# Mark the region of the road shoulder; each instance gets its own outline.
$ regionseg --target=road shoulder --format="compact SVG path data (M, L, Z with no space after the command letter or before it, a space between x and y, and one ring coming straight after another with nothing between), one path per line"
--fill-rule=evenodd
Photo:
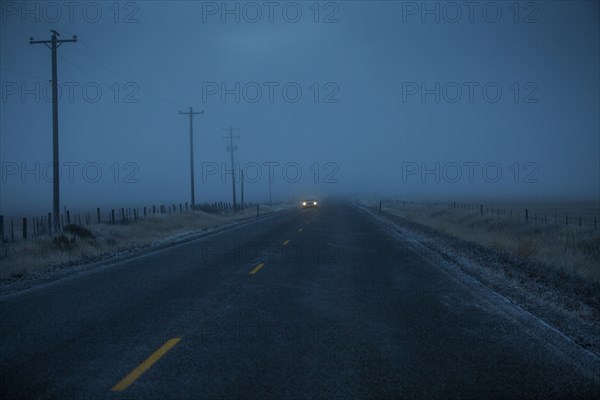
M115 253L104 254L100 259L77 263L71 263L50 267L43 272L27 275L21 279L13 281L0 281L0 299L15 295L82 274L94 272L137 258L146 256L165 249L203 239L251 224L280 216L290 211L288 207L264 215L242 219L220 225L191 231L176 235L165 237L146 246L125 248Z
M354 205L380 223L392 236L402 241L431 262L439 266L461 281L467 282L473 290L486 291L494 294L496 304L506 303L509 307L504 308L518 314L515 310L522 310L521 321L529 316L546 327L546 331L552 331L556 344L567 341L582 349L577 357L584 361L596 374L595 379L599 379L600 369L600 310L594 301L600 294L590 295L589 290L593 293L595 285L580 281L576 278L565 277L561 285L552 284L554 280L545 280L532 274L530 270L523 270L519 262L503 254L495 254L495 250L446 235L387 212L378 213L376 207L355 202ZM565 346L560 346L564 353Z

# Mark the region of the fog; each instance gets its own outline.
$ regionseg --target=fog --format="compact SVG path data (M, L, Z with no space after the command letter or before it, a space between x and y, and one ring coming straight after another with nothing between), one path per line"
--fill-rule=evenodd
M178 112L205 111L193 118L196 202L231 201L230 154L226 151L225 128L234 127L237 170L245 170L245 202L269 202L269 171L272 171L272 201L294 201L306 195L321 198L333 195L439 199L446 200L489 198L522 199L576 198L597 200L600 195L599 2L367 2L363 1L311 2L164 2L160 1L110 2L2 2L0 65L2 92L0 119L1 166L0 215L38 215L52 210L52 146L51 51L45 45L29 45L29 38L48 41L54 28L64 40L77 34L78 42L61 44L58 53L61 207L90 211L98 207L127 207L190 202L189 117Z

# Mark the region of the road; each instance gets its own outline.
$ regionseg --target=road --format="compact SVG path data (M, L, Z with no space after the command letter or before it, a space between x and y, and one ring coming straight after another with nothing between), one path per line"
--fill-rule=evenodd
M351 203L337 202L312 210L296 210L88 272L0 299L0 385L2 398L110 399L221 398L265 399L304 398L518 398L590 398L600 390L598 360L550 327L448 265L443 265L389 233L389 228Z

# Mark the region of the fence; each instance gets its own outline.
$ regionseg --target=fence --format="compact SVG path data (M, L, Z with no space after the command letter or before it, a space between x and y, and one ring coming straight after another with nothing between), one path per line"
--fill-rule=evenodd
M73 224L90 226L94 223L119 224L135 223L143 218L155 215L193 212L195 210L216 214L224 214L255 207L253 203L238 204L235 211L232 204L227 202L215 202L196 205L194 209L187 203L174 204L168 205L162 204L158 206L154 205L137 208L120 208L107 210L97 207L95 212L73 213L66 208L60 216L59 224L61 233L66 226ZM35 238L53 234L52 213L43 216L25 217L16 219L12 218L5 220L5 216L0 215L0 242L14 242L21 239Z
M559 210L552 207L506 207L487 205L480 203L476 204L459 202L406 201L400 200L382 200L379 206L381 210L381 204L400 204L407 206L450 208L455 210L464 211L477 212L482 215L489 216L505 217L526 223L539 224L563 224L569 226L598 229L598 222L600 209Z

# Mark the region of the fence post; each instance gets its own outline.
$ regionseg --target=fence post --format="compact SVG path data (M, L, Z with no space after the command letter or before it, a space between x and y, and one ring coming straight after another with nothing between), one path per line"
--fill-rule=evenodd
M11 217L11 223L10 221L11 229L11 241L14 242L14 229L13 220Z
M22 235L25 240L27 237L27 218L25 217L23 217L22 231Z
M480 213L483 214L483 206L484 205L480 204Z
M115 224L115 211L113 208L111 211L111 223L114 224Z
M525 221L528 221L528 210L526 207L525 212Z
M256 209L257 219L259 216L259 204L256 205Z
M0 242L4 242L4 216L2 215L0 215Z
M379 214L381 214L382 204L381 199L379 202Z

